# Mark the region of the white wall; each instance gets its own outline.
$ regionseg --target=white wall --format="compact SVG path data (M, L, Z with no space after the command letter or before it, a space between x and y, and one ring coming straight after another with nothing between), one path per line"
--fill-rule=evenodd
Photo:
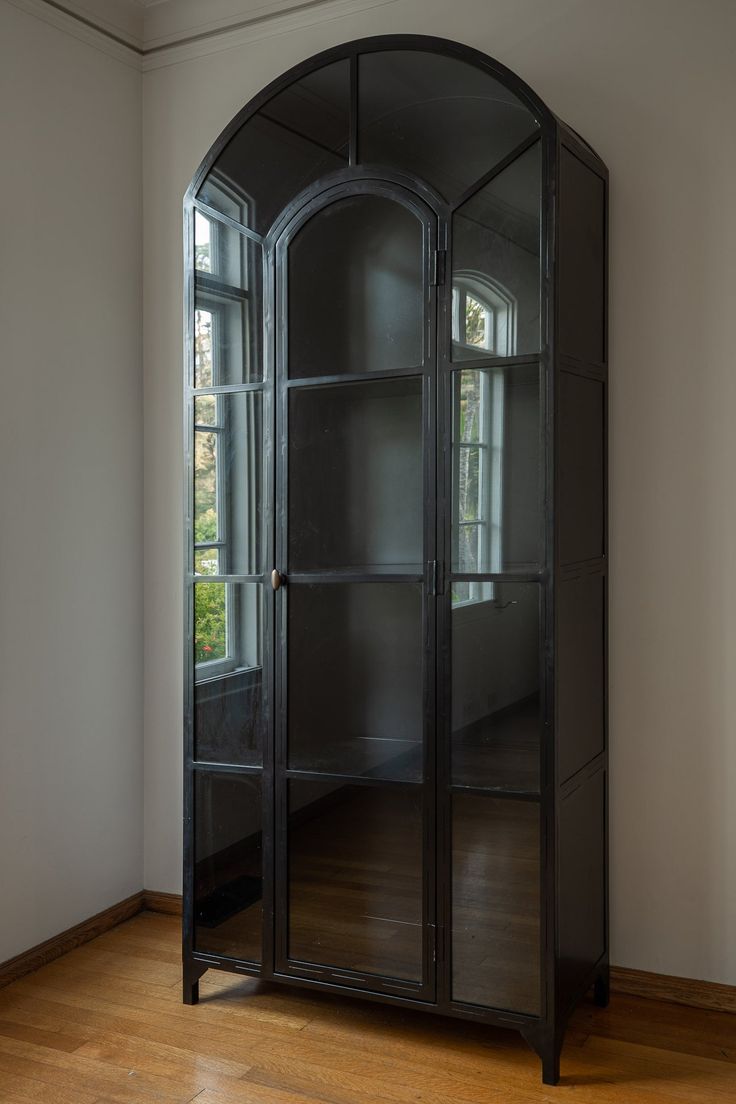
M141 158L141 73L0 0L0 211L0 344L3 390L0 400L0 470L3 476L0 531L0 962L140 890L142 883L142 492L140 226Z
M319 49L369 33L419 32L455 38L486 51L515 70L596 147L611 169L611 688L612 956L618 965L736 983L736 588L733 569L736 532L732 487L736 463L736 371L732 357L736 244L733 44L736 10L729 0L454 0L396 0L365 11L271 37L259 26L260 41L156 69L144 76L146 558L146 886L176 892L180 885L181 553L180 401L181 397L181 197L198 162L234 113L271 78Z

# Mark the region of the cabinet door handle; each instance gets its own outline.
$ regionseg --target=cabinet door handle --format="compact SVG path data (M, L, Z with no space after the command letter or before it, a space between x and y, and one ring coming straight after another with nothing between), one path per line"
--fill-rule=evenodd
M284 580L278 569L274 568L271 574L271 580L274 591L278 590L282 584Z

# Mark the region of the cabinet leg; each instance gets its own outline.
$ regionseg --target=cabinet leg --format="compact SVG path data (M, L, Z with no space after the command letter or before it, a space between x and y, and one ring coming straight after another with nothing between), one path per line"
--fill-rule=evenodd
M560 1078L560 1057L563 1039L563 1031L558 1031L551 1027L543 1027L522 1032L528 1043L542 1061L542 1080L545 1085L557 1085Z
M206 966L202 966L198 963L184 964L183 979L183 1003L186 1005L196 1005L199 1000L199 980L206 970Z
M544 1047L540 1055L542 1063L542 1078L543 1084L553 1086L558 1084L560 1077L560 1064L561 1042L553 1038Z
M610 995L610 971L608 965L602 967L595 980L593 997L595 1005L599 1007L604 1008L608 1006Z

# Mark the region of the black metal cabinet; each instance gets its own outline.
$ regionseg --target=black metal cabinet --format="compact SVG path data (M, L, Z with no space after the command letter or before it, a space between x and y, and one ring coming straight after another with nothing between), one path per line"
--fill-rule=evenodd
M200 974L212 967L513 1027L541 1054L545 1082L557 1081L562 1034L569 1011L592 984L600 1003L608 994L606 664L606 170L596 155L511 72L470 48L430 37L396 36L358 41L320 54L269 86L233 120L201 165L186 196L186 424L187 484L185 709L184 1000L196 1001Z

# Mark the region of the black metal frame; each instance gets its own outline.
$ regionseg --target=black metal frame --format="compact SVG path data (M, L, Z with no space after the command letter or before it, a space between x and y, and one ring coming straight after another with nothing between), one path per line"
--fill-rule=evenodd
M558 352L559 163L563 145L607 184L607 170L595 153L553 114L523 81L499 63L464 45L428 36L390 35L359 40L327 50L292 68L257 95L226 127L197 170L185 198L184 263L187 373L193 361L194 252L192 215L196 207L260 244L262 249L264 313L263 383L207 389L210 393L259 389L263 391L264 489L261 575L227 578L231 582L261 581L264 605L263 669L273 710L265 725L262 769L195 762L193 737L192 586L192 385L187 374L185 413L185 646L184 909L183 917L184 1001L198 1000L198 978L211 967L492 1024L517 1028L542 1059L544 1082L556 1084L564 1027L573 1005L592 983L597 1003L608 1002L608 925L603 956L592 965L564 1004L559 995L558 824L560 803L575 781L607 767L607 749L561 787L556 768L557 584L567 571L558 556L557 383L562 367L606 382L608 363L583 364ZM286 566L286 458L288 395L291 388L381 379L382 373L288 380L281 369L286 329L284 250L297 229L316 211L342 197L380 194L411 207L425 228L425 260L429 270L428 333L424 363L412 370L383 373L383 379L421 375L426 438L425 487L432 509L425 520L425 563L422 575L397 575L395 580L423 584L426 640L438 643L425 654L425 825L424 984L415 988L353 971L308 968L288 961L281 918L286 914L285 792L289 777L303 773L286 770L286 615L289 585L331 581L392 581L389 575L300 574L273 595L266 576L272 565ZM539 364L542 390L541 444L545 465L544 555L538 573L472 575L472 579L536 583L540 594L540 671L542 729L539 795L508 794L517 799L538 800L540 811L540 1013L531 1016L452 1001L450 990L451 871L450 678L450 581L471 577L452 573L450 538L451 497L452 383L456 371L514 364ZM450 205L428 185L406 173L359 163L357 117L358 57L371 51L412 50L448 55L474 65L502 83L530 109L540 128ZM538 354L451 361L451 264L447 255L453 211L537 140L542 149L541 344ZM312 71L344 58L351 62L349 164L296 195L264 238L198 201L197 191L230 139L269 99ZM261 965L199 952L194 948L193 879L194 772L201 769L261 774L263 813L263 953ZM605 574L607 532L601 562L587 568ZM607 905L607 809L603 866ZM363 778L340 777L347 783L371 784Z

